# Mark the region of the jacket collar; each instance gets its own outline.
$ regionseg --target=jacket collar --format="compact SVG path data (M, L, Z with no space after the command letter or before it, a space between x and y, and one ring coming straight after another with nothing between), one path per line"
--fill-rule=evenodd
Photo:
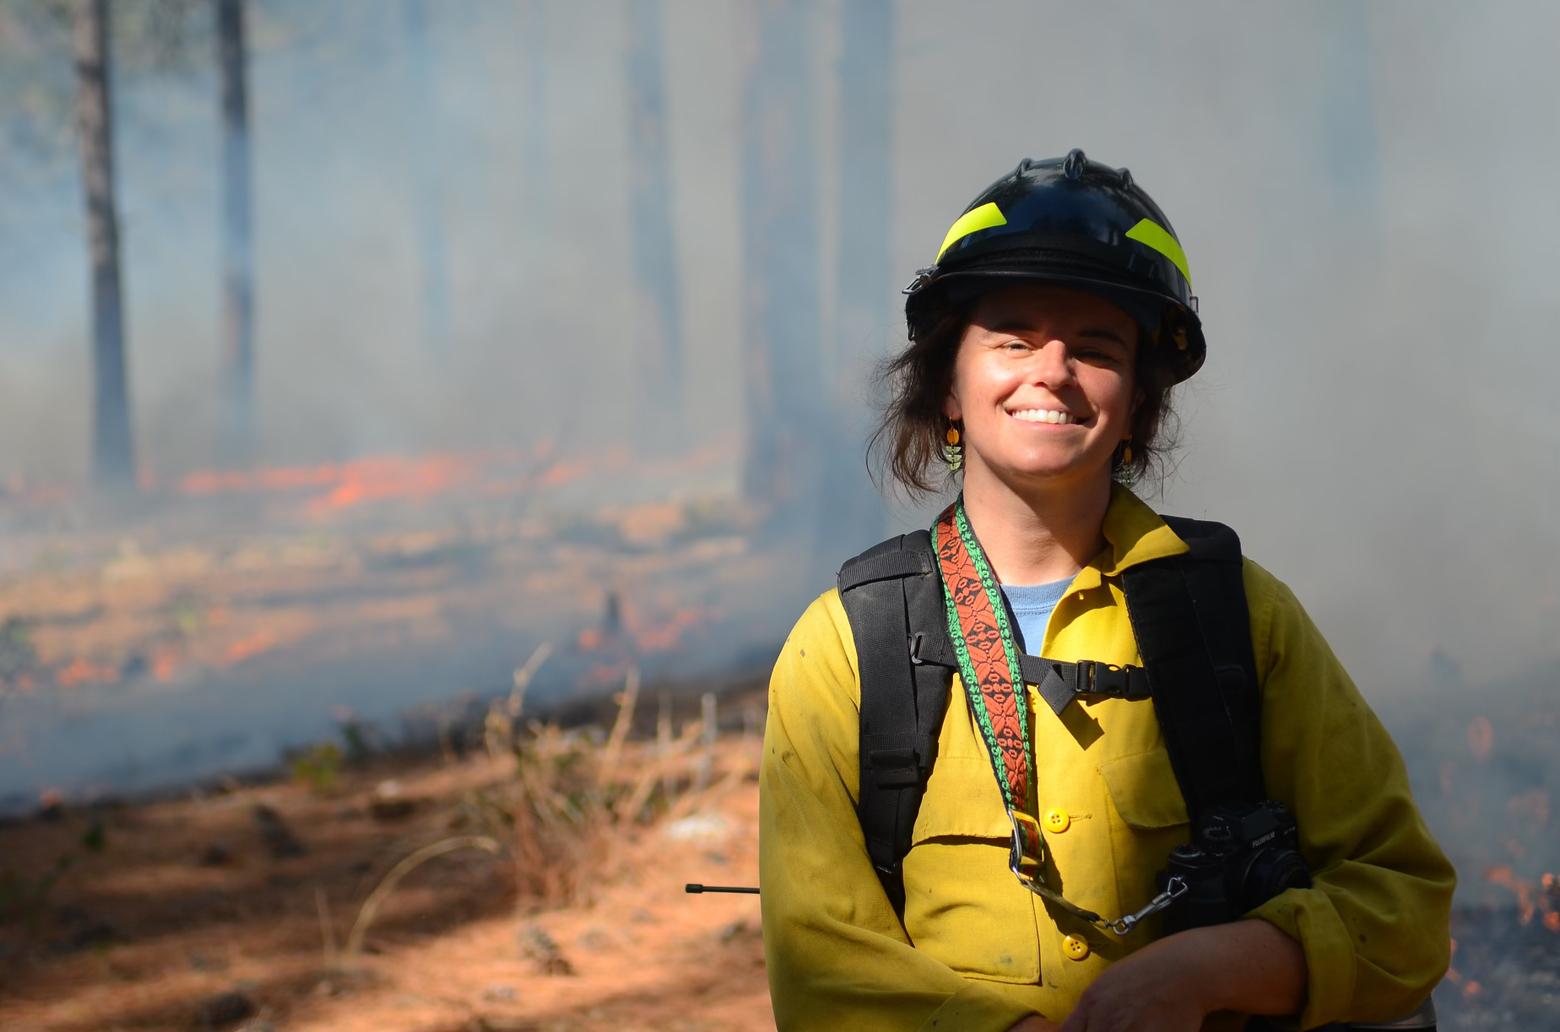
M1190 549L1151 508L1124 486L1113 483L1111 496L1102 527L1102 533L1106 540L1106 547L1087 564L1075 578L1069 590L1080 591L1099 587L1105 578L1117 577L1126 569L1144 562L1186 553Z

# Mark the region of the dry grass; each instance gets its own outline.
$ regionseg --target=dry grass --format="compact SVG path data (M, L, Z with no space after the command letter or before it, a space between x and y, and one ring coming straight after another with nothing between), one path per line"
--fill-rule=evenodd
M187 1027L204 1002L236 987L266 1015L291 1027L365 1028L418 998L431 1016L416 1027L455 1028L449 1015L466 1011L532 1021L551 1013L562 1027L601 1027L648 1007L681 1018L692 992L707 1006L766 1013L751 901L683 896L686 880L751 881L757 745L751 733L713 743L705 733L715 714L674 708L668 695L647 715L641 679L630 669L616 702L589 727L525 720L525 688L548 655L540 649L486 714L482 749L453 757L370 754L344 761L330 789L295 779L95 814L75 813L0 829L8 866L41 873L50 857L80 856L53 892L36 891L37 931L0 920L0 952L14 969L0 980L0 1026L83 1032L116 1013L128 1027ZM271 850L256 815L262 807L308 847L301 855ZM708 971L712 951L743 976L729 985ZM99 817L106 827L106 853L84 847ZM593 1025L575 1017L620 997ZM723 1019L710 1027L756 1027L746 1016ZM674 822L692 813L701 818L684 829ZM399 1016L377 1027L409 1027ZM557 959L538 946L550 936Z
M621 872L638 833L657 818L682 816L753 772L741 769L729 771L724 780L713 784L715 697L706 695L700 719L688 721L676 735L664 695L652 740L632 738L642 685L637 667L628 669L609 732L596 726L564 727L552 722L522 721L526 690L552 648L543 643L514 674L511 693L491 704L483 722L483 741L490 764L511 774L465 792L448 812L447 834L412 847L385 871L357 909L344 949L340 948L325 899L317 900L326 970L344 971L358 966L367 929L400 880L420 865L457 850L478 849L499 855L508 861L517 912L529 913L593 902L597 889ZM446 763L459 762L446 750Z
M521 720L525 688L541 661L536 656L516 673L514 692L490 707L483 734L489 756L513 762L514 778L473 800L484 832L506 843L512 860L517 897L522 910L589 902L593 886L616 870L625 857L626 833L661 815L691 810L696 802L689 790L699 781L699 766L708 763L700 744L706 740L705 720L690 721L676 738L668 734L665 719L655 742L630 742L641 690L638 668L629 669L623 690L615 696L617 714L604 741L598 728L565 729L555 724Z
M535 911L592 902L592 890L618 869L633 832L657 816L689 812L709 790L715 713L713 696L705 696L701 719L689 722L675 739L665 707L658 718L656 742L629 743L642 683L637 666L628 669L623 690L615 696L616 716L603 743L595 727L565 729L554 723L521 722L527 687L552 650L546 642L514 673L511 694L491 704L483 725L483 742L491 760L515 765L513 781L469 794L463 802L466 816L476 815L479 833L443 837L412 850L385 873L361 903L343 948L339 948L324 895L316 890L325 972L348 973L360 967L365 937L378 912L403 878L421 865L452 852L474 849L507 856L511 863L518 911ZM457 813L454 825L466 823Z

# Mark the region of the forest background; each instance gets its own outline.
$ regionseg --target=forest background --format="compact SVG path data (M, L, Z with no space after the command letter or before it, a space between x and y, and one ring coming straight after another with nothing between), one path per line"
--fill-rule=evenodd
M1545 3L1097 4L808 0L793 3L199 0L3 0L0 25L0 805L15 816L64 800L159 791L267 768L323 739L357 735L380 747L437 735L512 691L514 671L548 647L530 690L539 701L606 697L631 674L673 699L759 678L791 621L846 555L935 511L878 494L862 462L879 392L872 367L903 341L899 292L976 190L1024 158L1074 148L1131 171L1170 214L1190 259L1210 345L1208 366L1178 394L1182 443L1151 501L1162 509L1232 523L1252 555L1293 587L1402 745L1428 818L1463 870L1462 905L1513 908L1513 928L1541 928L1560 851L1550 815L1560 594L1560 477L1552 249L1559 222L1560 80L1548 53L1560 13ZM93 39L106 73L92 93Z

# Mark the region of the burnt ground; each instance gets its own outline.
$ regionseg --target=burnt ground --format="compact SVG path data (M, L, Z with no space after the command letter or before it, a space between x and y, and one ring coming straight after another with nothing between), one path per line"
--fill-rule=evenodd
M483 1029L752 1029L770 1024L755 896L683 894L684 881L756 884L756 737L733 734L708 750L684 738L678 784L653 820L616 824L575 886L556 878L553 902L535 871L523 871L502 823L483 816L514 778L511 764L484 754L377 761L342 773L326 791L308 777L167 801L50 813L1 826L0 1027L57 1032L120 1029L400 1029L430 1032ZM377 910L356 956L349 950L352 924L394 865L425 845L488 835L500 841L501 852L454 848L406 874ZM665 744L629 742L621 751L624 771L650 770Z
M545 899L546 878L522 869L515 850L453 849L405 875L369 924L359 956L348 955L349 930L391 868L422 846L504 831L483 818L484 806L515 781L511 765L486 753L378 759L343 770L327 790L304 768L291 780L205 792L166 801L53 811L0 826L0 1028L57 1032L121 1029L398 1029L432 1032L497 1029L750 1029L770 1027L756 900L752 896L683 894L682 883L756 884L756 736L732 733L706 754L698 744L682 748L682 779L702 776L707 788L682 783L653 821L615 826L587 875L560 900ZM1456 910L1454 969L1436 995L1443 1029L1551 1029L1560 1013L1560 935L1544 924L1542 904L1524 917L1513 905L1490 905ZM663 742L625 744L623 769L650 769Z

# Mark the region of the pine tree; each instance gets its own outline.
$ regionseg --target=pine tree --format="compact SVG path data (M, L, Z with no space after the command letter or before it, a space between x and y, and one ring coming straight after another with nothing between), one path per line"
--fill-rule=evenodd
M130 420L112 137L110 17L108 0L79 0L73 10L73 33L77 72L77 121L84 190L91 284L93 380L92 467L94 484L101 489L126 490L134 488L134 452Z

